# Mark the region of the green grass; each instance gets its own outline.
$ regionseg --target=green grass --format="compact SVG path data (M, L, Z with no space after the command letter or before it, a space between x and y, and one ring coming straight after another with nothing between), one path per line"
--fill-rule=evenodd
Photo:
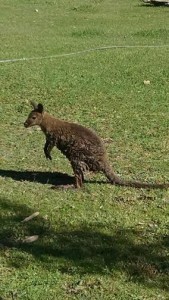
M0 206L0 255L0 295L3 300L10 299L50 300L55 299L91 299L142 300L168 299L169 265L169 190L139 190L98 183L107 180L101 175L87 175L84 188L80 190L54 190L50 188L65 179L63 173L73 174L68 161L56 150L52 151L53 162L46 161L43 153L44 137L40 131L25 129L23 124L30 110L29 100L41 101L49 112L59 118L80 123L97 131L102 138L111 138L112 142L106 145L112 167L123 179L136 179L149 182L169 182L169 167L168 158L169 148L168 135L169 113L168 97L169 59L167 47L155 48L136 48L119 48L85 53L74 56L0 64L1 138L0 163ZM47 56L80 51L91 48L113 45L169 45L168 7L146 7L139 1L120 0L116 1L104 0L86 1L36 0L0 0L1 40L0 59ZM26 217L38 211L40 215L28 222L20 222ZM23 242L27 236L38 235L38 239L31 243ZM150 80L150 85L144 85L144 80Z

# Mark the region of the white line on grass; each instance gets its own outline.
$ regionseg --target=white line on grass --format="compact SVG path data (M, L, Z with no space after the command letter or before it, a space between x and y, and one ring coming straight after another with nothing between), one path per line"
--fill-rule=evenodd
M0 63L6 63L24 61L36 60L51 59L63 57L78 55L90 52L98 51L102 51L117 48L164 48L169 47L169 45L114 45L112 46L108 46L93 48L88 49L80 51L68 53L66 53L55 55L47 56L33 57L23 58L6 59L2 59L1 58Z

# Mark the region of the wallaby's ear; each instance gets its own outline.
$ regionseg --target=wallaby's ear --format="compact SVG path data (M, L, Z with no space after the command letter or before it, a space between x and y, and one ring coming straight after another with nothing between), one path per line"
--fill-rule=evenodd
M38 106L36 102L31 100L30 102L34 109L37 109Z
M43 106L40 102L37 106L37 109L39 113L42 113L44 109L43 110Z

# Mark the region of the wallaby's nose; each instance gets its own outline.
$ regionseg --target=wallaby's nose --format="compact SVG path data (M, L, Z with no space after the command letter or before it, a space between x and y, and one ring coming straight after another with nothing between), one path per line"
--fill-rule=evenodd
M26 122L25 120L24 125L27 129L28 125L27 120Z

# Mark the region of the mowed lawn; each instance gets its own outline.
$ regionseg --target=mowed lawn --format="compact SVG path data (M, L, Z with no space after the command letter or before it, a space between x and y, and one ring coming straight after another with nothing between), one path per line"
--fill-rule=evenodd
M51 188L60 183L71 181L73 173L69 163L56 148L52 152L52 162L46 160L43 151L45 139L42 133L35 128L25 129L23 125L31 108L29 101L33 100L43 103L47 111L59 118L79 123L92 128L104 139L112 166L118 175L127 180L162 183L169 181L169 8L145 6L141 1L131 0L71 0L0 0L0 110L1 116L0 139L0 254L0 299L42 300L69 299L87 299L146 300L169 299L169 190L127 188L110 185L102 174L87 174L84 187L80 190L63 190ZM21 58L36 58L36 59L8 62L1 61ZM30 221L21 222L27 217L37 213ZM102 47L108 47L101 50L83 51ZM118 48L108 48L111 46L125 46Z

